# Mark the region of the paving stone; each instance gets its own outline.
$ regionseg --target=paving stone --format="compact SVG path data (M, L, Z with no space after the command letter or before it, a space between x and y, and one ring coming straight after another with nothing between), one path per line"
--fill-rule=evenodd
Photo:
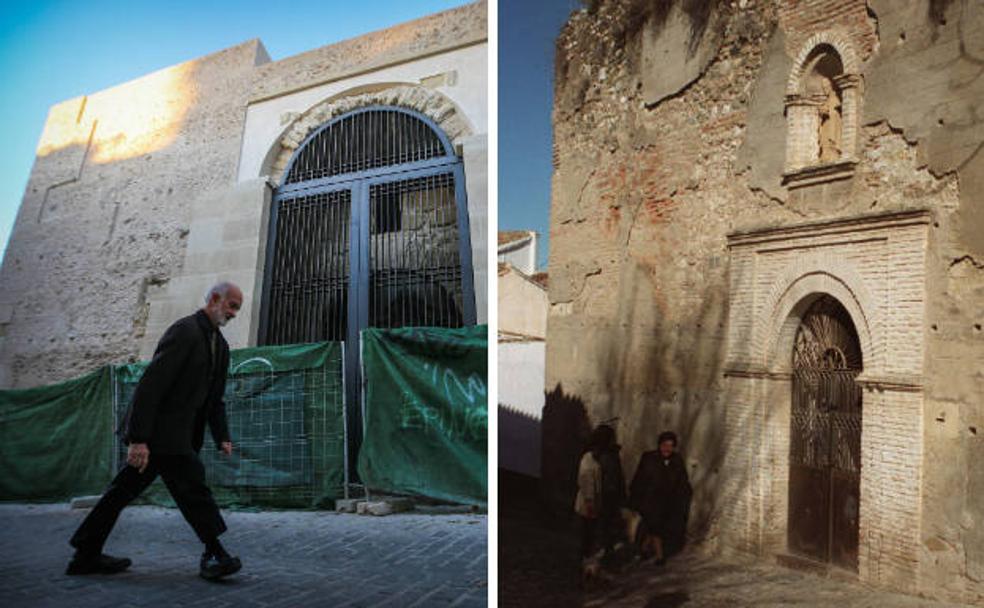
M367 503L366 512L369 514L379 516L391 515L391 514L410 511L414 509L414 504L412 500L408 499L389 499L381 501Z
M444 605L461 600L460 605L472 605L475 597L487 598L486 589L475 586L475 580L487 582L487 518L483 515L424 515L409 512L380 519L332 512L223 512L229 531L221 537L224 545L243 560L243 571L216 585L196 576L201 547L190 527L175 510L146 506L129 507L124 511L105 549L108 554L131 557L134 563L126 573L68 578L63 572L72 552L67 539L89 511L69 508L68 504L46 505L0 504L0 518L4 528L0 544L0 607L67 606L86 608L101 606L175 606L219 608L223 606L405 606L437 592ZM455 553L462 558L454 568L437 567L434 559L402 560L395 566L391 558L415 554L434 543L434 531L445 533L441 545L432 549L446 563ZM476 562L463 558L477 554L484 557Z
M365 502L365 499L340 499L336 501L336 511L340 513L357 513L359 503Z

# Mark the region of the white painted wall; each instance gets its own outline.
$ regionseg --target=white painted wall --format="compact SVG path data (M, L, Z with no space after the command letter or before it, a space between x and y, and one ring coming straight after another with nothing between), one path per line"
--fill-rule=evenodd
M542 411L544 404L544 381L545 343L541 341L527 342L498 343L498 364L499 378L507 378L509 382L500 382L498 392L499 416L499 467L534 477L540 477Z
M531 239L522 244L517 246L513 243L506 244L499 247L498 252L498 262L511 264L518 269L527 275L531 275L536 272L537 256L537 236L535 232L531 232Z
M498 317L499 331L526 336L545 339L549 304L547 290L515 270L511 269L500 274L498 281Z

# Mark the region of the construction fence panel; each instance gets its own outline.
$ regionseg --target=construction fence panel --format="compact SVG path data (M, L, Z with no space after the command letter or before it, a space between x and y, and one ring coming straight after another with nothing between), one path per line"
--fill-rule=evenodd
M200 457L206 469L206 478L219 505L225 507L332 508L334 500L345 496L347 452L341 343L321 343L247 348L232 350L224 400L234 450L231 457L218 452L208 431ZM115 420L121 420L147 362L117 367L115 387ZM165 486L159 479L142 495L146 502L170 506L174 504ZM119 443L116 466L125 461L126 447Z

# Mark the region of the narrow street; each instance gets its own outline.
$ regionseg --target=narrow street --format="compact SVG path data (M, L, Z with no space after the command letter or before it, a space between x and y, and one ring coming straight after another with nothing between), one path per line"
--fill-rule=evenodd
M501 508L499 524L499 597L501 607L628 608L756 608L796 606L851 608L941 608L963 606L870 589L856 582L831 579L750 559L726 559L705 555L699 548L691 547L662 566L650 562L629 566L605 584L596 583L580 589L580 561L578 557L578 530L572 514L570 522L547 516L530 504L520 506L514 505Z

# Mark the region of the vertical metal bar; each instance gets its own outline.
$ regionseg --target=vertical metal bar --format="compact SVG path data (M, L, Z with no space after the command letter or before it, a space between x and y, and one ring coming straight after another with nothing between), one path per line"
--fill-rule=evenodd
M393 262L394 235L392 230L388 230L382 234L382 263L386 273L385 327L393 327L392 305L394 291L393 286L396 273ZM387 220L386 213L391 197L401 184L387 183L382 186L380 198L377 202L377 206L383 215L383 221ZM390 226L384 226L386 230Z
M260 322L258 334L258 344L263 345L270 343L269 331L270 327L271 303L271 290L274 271L273 261L275 257L277 226L277 211L278 204L276 194L271 199L269 217L269 223L266 238L267 239L263 272L263 281L260 312Z
M349 304L352 300L352 278L348 270L353 254L351 247L351 224L353 196L350 189L346 194L345 213L340 220L338 237L339 247L343 248L343 254L336 268L344 298L342 304L345 308L345 322L343 327L340 323L340 330L343 336L348 336L348 327L355 321L349 314Z
M439 307L441 318L440 323L442 327L451 327L451 311L445 296L447 281L446 269L450 264L448 248L444 240L440 238L441 274L441 279L435 282L439 287L435 295L439 298ZM445 183L445 179L443 175L430 178L430 182L433 187L432 191L433 202L440 215L439 225L441 234L447 230L447 207L441 199L439 187Z
M302 283L301 274L300 250L303 244L303 238L301 234L301 218L303 207L310 198L306 196L295 201L291 210L291 225L292 233L289 238L291 245L289 262L290 268L292 303L289 318L287 319L289 343L298 343L298 320L300 316Z
M322 314L326 340L335 341L340 341L344 339L335 329L335 324L339 322L338 315L334 309L336 300L337 230L337 225L341 221L342 207L345 203L345 191L340 191L331 208L330 215L326 218L325 233L325 253L324 288L325 292L323 302Z
M358 409L360 384L359 377L361 373L359 365L359 354L361 314L360 310L362 303L361 283L363 279L361 275L361 257L367 253L361 241L361 224L366 221L361 210L365 187L356 181L350 192L349 235L349 258L346 345L345 355L347 359L349 379L350 383L347 394L349 406L353 415L349 423L355 429L361 422ZM353 442L361 440L361 434L350 438Z
M470 233L470 229L463 163L460 161L453 166L453 180L458 231L459 260L461 272L462 312L464 325L475 325L477 320Z
M283 276L284 294L284 306L283 306L281 335L279 344L286 344L292 341L290 322L293 315L295 304L294 284L296 280L294 274L294 260L296 252L296 207L300 198L291 200L289 205L285 207L284 220L284 254L283 258L284 270Z
M289 262L291 245L289 237L291 232L292 212L292 205L295 199L290 199L280 202L280 222L278 228L278 282L279 300L276 320L276 332L273 344L286 344L286 320L289 315L290 297L290 287Z
M415 287L417 273L420 271L419 256L419 246L420 240L417 235L422 231L419 212L419 191L408 193L407 200L407 206L409 210L410 225L415 232L408 248L408 257L407 264L410 271L408 275L408 287L412 294ZM419 313L416 306L418 297L410 297L408 316L405 322L409 325L420 325L418 317Z
M332 175L336 175L342 173L339 155L337 147L338 138L338 134L341 129L341 123L336 123L328 130L330 139L328 143Z
M118 376L116 370L116 366L111 364L110 366L110 381L112 389L112 411L110 435L111 463L112 469L111 474L114 475L119 471L119 451L116 439L116 429L119 423L120 418L119 411L119 389Z
M346 358L344 354L346 350L346 341L341 341L341 365L342 425L343 467L344 499L350 499L349 488L351 482L350 477L350 460L348 424L348 419L346 397L347 393L346 378Z
M402 189L397 195L394 206L394 227L398 229L400 237L400 250L401 284L400 288L403 295L400 299L399 320L398 324L406 327L408 318L407 308L412 297L412 292L409 288L410 274L412 267L407 259L409 254L410 233L407 224L404 219L405 202L413 193Z
M317 287L316 276L314 269L316 264L316 248L319 242L315 237L315 223L317 214L326 202L328 195L324 194L313 199L305 215L306 219L305 238L307 242L304 253L305 267L305 294L305 331L304 342L310 342L314 340L314 301L315 291Z
M335 340L345 340L345 327L342 321L341 313L346 310L348 300L347 289L344 283L346 274L345 263L348 258L346 254L348 247L347 241L348 233L345 228L349 218L347 211L350 204L350 197L347 191L343 191L342 199L332 225L332 262L331 266L332 278L332 296L331 300L332 306L339 305L332 320L333 326L333 335Z
M304 200L303 204L298 209L298 226L296 238L297 244L297 251L295 259L297 270L298 305L294 325L295 336L294 343L303 342L306 328L308 278L307 274L308 256L307 256L310 239L307 233L307 216L312 205L316 203L321 195L312 195Z
M323 203L319 207L314 217L314 232L313 236L314 246L312 276L313 296L312 301L312 331L310 337L311 342L319 342L324 340L325 329L322 323L322 316L323 294L325 283L324 277L325 251L327 246L324 233L324 226L336 194L335 192L327 192Z
M332 175L330 164L330 159L327 150L328 139L330 128L324 128L319 135L319 146L320 156L319 165L322 169L319 173L319 177L326 177Z

